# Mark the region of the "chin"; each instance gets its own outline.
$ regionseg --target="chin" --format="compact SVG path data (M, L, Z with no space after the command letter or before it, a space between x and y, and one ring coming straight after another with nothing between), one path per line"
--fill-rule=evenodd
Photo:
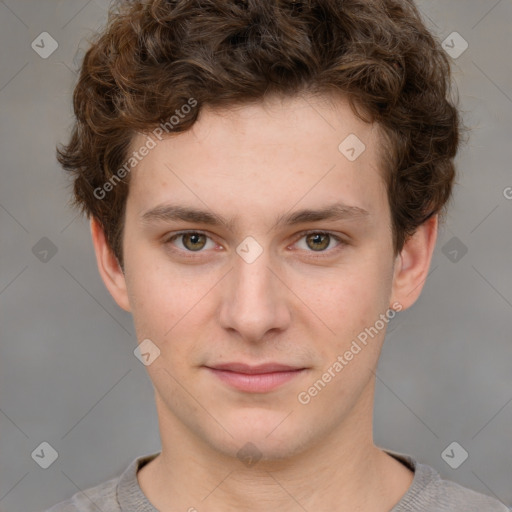
M219 451L231 457L237 457L243 462L247 459L266 461L276 461L289 458L305 450L314 443L312 429L305 421L301 421L291 413L291 408L287 411L243 411L236 414L232 422L223 422L223 426L233 437L227 434L220 439L212 439L211 444Z
M233 447L233 442L217 442L213 441L212 447L218 451L229 457L239 459L241 463L248 467L252 467L265 462L272 462L285 461L300 453L304 447L295 440L288 439L284 443L282 439L278 440L272 440L264 434L257 438L257 433L253 436L246 434L246 438L241 441L235 442L237 446Z

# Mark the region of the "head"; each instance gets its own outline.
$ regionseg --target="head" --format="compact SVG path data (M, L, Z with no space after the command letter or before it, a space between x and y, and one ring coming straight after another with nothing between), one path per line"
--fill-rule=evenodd
M161 353L147 368L155 387L161 419L178 425L220 452L231 455L250 440L269 458L286 456L308 448L355 416L371 416L370 386L387 325L395 313L412 305L421 291L435 244L438 221L450 199L459 134L458 111L449 98L450 65L438 42L427 30L412 2L403 0L242 1L126 1L110 13L108 24L86 53L74 95L76 121L69 143L58 151L59 162L74 175L74 201L90 218L99 270L109 291L121 307L132 312L138 340L150 339ZM277 362L304 369L290 381L267 393L244 393L218 379L206 368L230 362L260 363Z

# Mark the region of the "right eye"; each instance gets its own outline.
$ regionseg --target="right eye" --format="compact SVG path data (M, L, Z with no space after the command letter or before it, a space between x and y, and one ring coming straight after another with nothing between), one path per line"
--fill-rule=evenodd
M164 243L167 245L171 245L173 250L184 252L205 252L201 250L207 245L208 238L215 247L215 244L208 235L200 231L184 231L182 232L176 233L166 239ZM176 249L173 243L176 240L181 240L182 249Z

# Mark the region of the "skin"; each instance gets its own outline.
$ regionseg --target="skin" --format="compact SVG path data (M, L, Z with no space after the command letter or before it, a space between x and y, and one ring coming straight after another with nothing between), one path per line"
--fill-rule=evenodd
M407 491L414 477L410 470L375 446L372 435L375 372L385 333L384 327L306 406L297 401L299 392L306 391L349 349L353 340L394 304L405 310L415 302L426 279L437 234L437 216L422 224L397 256L393 251L390 212L381 168L380 127L357 119L343 97L320 96L277 98L224 110L203 109L192 129L162 140L132 171L123 238L124 273L109 248L99 224L92 218L91 229L100 275L119 306L132 313L138 341L148 338L160 349L160 356L146 368L153 383L163 452L137 474L143 492L158 510L175 512L196 508L199 512L331 510L389 511ZM256 364L270 361L308 368L295 378L267 394L234 390L202 366L234 361ZM233 225L211 226L197 222L171 221L144 222L140 215L165 202L191 206L233 219ZM365 209L369 214L338 220L324 220L271 229L277 216L304 208L319 209L336 202ZM352 163L337 148L351 132L364 142L366 150ZM247 263L235 250L248 235L254 238L264 251L253 263ZM250 441L263 457L250 468L237 457L237 452ZM331 233L345 240L342 245L333 238L324 241L303 234L304 229ZM169 243L169 237L182 230L202 230L207 238L178 237ZM143 145L145 136L137 135L132 147Z

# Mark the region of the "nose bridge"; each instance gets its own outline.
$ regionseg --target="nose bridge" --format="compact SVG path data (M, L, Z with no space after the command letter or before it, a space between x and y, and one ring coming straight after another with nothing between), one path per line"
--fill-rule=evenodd
M263 339L266 332L272 329L283 329L289 320L289 315L285 301L283 285L271 269L272 264L270 251L257 244L254 239L245 239L237 248L237 253L234 258L234 266L233 271L229 273L229 283L223 296L221 315L221 322L224 328L236 329L242 337L256 341Z
M235 280L235 293L238 305L245 307L265 305L274 299L273 295L275 291L272 285L273 274L269 271L270 262L268 257L261 255L254 261L249 263L241 258L239 258L235 265L235 271L233 277Z

